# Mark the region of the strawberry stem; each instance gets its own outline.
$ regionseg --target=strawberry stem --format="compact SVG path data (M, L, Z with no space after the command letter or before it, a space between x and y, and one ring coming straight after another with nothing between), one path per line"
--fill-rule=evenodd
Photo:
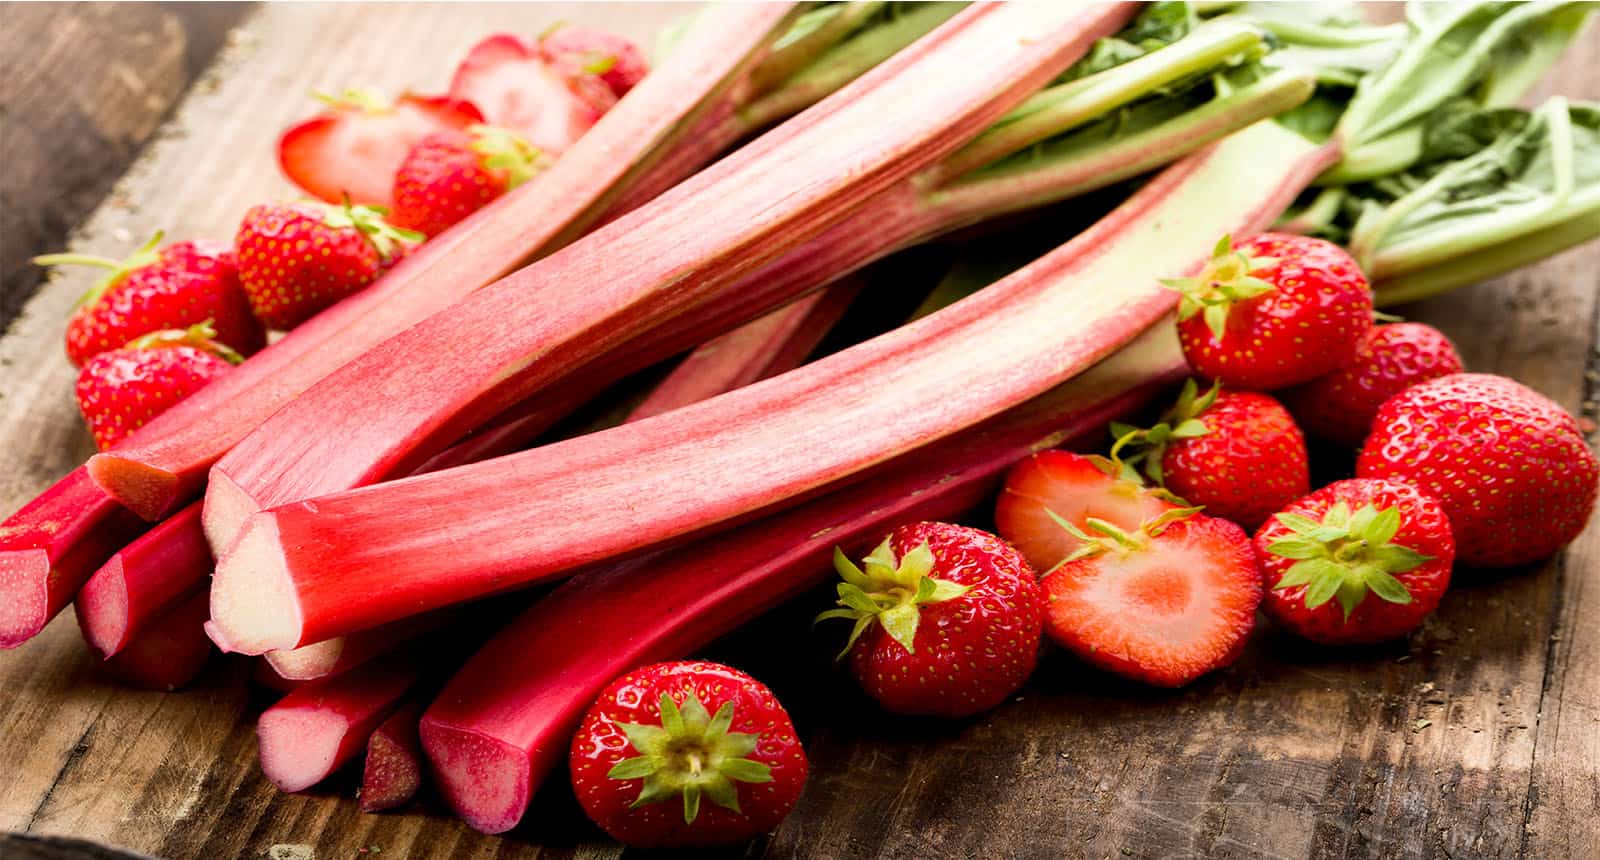
M131 255L121 261L96 255L70 253L48 254L34 257L30 262L42 266L82 265L111 270L109 274L105 276L79 298L74 307L81 307L95 304L109 291L124 280L132 272L158 262L161 257L156 249L164 237L164 231L157 231L148 241Z

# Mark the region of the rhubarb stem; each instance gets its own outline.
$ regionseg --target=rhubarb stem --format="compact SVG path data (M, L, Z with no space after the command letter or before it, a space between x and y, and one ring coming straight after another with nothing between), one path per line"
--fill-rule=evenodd
M810 15L827 14L829 19L803 35L788 41L781 38L773 50L750 74L750 87L754 93L765 93L809 65L848 36L885 6L885 2L851 2L813 11Z

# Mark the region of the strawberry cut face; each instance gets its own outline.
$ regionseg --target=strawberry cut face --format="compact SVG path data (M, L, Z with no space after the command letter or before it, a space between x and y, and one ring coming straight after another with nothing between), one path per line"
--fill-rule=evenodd
M513 34L495 34L476 45L457 68L450 87L450 96L477 105L489 123L516 131L546 153L554 155L566 150L615 103L616 97L600 78L590 75L567 77L548 64L536 46Z
M1079 547L1081 542L1058 524L1053 514L1081 528L1092 516L1127 530L1137 529L1140 524L1176 507L1130 481L1116 480L1088 457L1064 451L1052 450L1038 453L1014 467L997 502L995 518L999 533L1018 548L1037 572L1048 572Z
M482 122L483 116L472 103L451 97L404 94L392 105L359 103L354 100L341 101L323 113L287 130L279 142L279 160L286 177L311 195L329 203L340 203L346 193L355 204L390 206L394 175L409 151L425 136Z

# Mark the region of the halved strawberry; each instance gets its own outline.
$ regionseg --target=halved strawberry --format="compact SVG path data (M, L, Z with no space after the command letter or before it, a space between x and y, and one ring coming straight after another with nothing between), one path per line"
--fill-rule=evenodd
M1113 477L1114 467L1103 458L1091 457L1060 450L1046 450L1027 458L1012 468L996 505L995 520L998 533L1018 548L1037 572L1046 573L1078 549L1083 543L1058 523L1057 517L1083 529L1091 516L1130 531L1176 507L1138 483Z
M483 122L482 113L470 102L451 96L423 96L407 93L392 103L369 91L352 89L337 97L317 96L329 106L323 113L289 128L280 139L278 151L280 166L289 179L311 195L329 203L342 203L346 195L357 204L389 206L395 173L410 150L426 135Z
M587 74L599 76L620 99L648 74L648 64L640 47L625 37L602 29L562 24L540 35L539 44L548 60L569 75Z
M1143 528L1130 532L1096 519L1078 536L1085 542L1077 557L1064 563L1042 580L1049 602L1046 630L1051 639L1093 665L1138 681L1168 687L1181 686L1236 659L1250 633L1263 592L1256 555L1249 535L1230 521L1174 511Z
M488 123L516 131L542 151L555 156L564 151L615 104L617 97L600 77L592 74L565 75L551 65L538 45L515 35L502 33L490 36L474 46L455 71L449 92L453 98L469 101L481 110Z

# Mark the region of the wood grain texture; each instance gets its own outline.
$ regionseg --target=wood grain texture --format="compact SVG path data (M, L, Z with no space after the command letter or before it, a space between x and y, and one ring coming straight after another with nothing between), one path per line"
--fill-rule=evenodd
M826 594L790 605L713 647L707 655L743 667L772 684L805 732L815 771L799 809L776 833L741 850L748 855L835 857L1593 857L1600 838L1600 529L1593 524L1563 555L1538 568L1493 575L1463 571L1438 614L1408 642L1350 652L1320 652L1265 626L1238 665L1181 691L1152 691L1107 678L1053 651L1018 699L979 719L953 725L879 715L829 663L842 632L809 627ZM247 686L243 664L219 660L192 690L175 695L125 691L97 674L70 621L63 618L25 649L0 655L0 829L78 836L163 857L357 857L377 846L381 857L611 857L620 853L588 825L558 778L539 796L526 824L503 839L475 835L428 800L401 815L361 815L348 776L301 796L280 795L258 773L252 722L265 701ZM654 7L389 6L381 21L357 6L268 6L250 21L207 86L190 93L171 126L119 188L139 211L103 204L84 230L86 248L119 252L159 223L182 235L224 235L248 204L289 191L271 165L272 135L308 107L300 93L350 82L435 87L472 38L498 26L533 32L555 18L594 20L644 35L673 10ZM1521 272L1405 311L1450 333L1473 369L1511 374L1594 420L1600 380L1600 244L1591 244ZM43 289L0 345L0 510L10 511L88 450L70 402L70 371L59 351L60 319L84 282L62 280ZM1544 91L1600 98L1600 39L1573 50Z

